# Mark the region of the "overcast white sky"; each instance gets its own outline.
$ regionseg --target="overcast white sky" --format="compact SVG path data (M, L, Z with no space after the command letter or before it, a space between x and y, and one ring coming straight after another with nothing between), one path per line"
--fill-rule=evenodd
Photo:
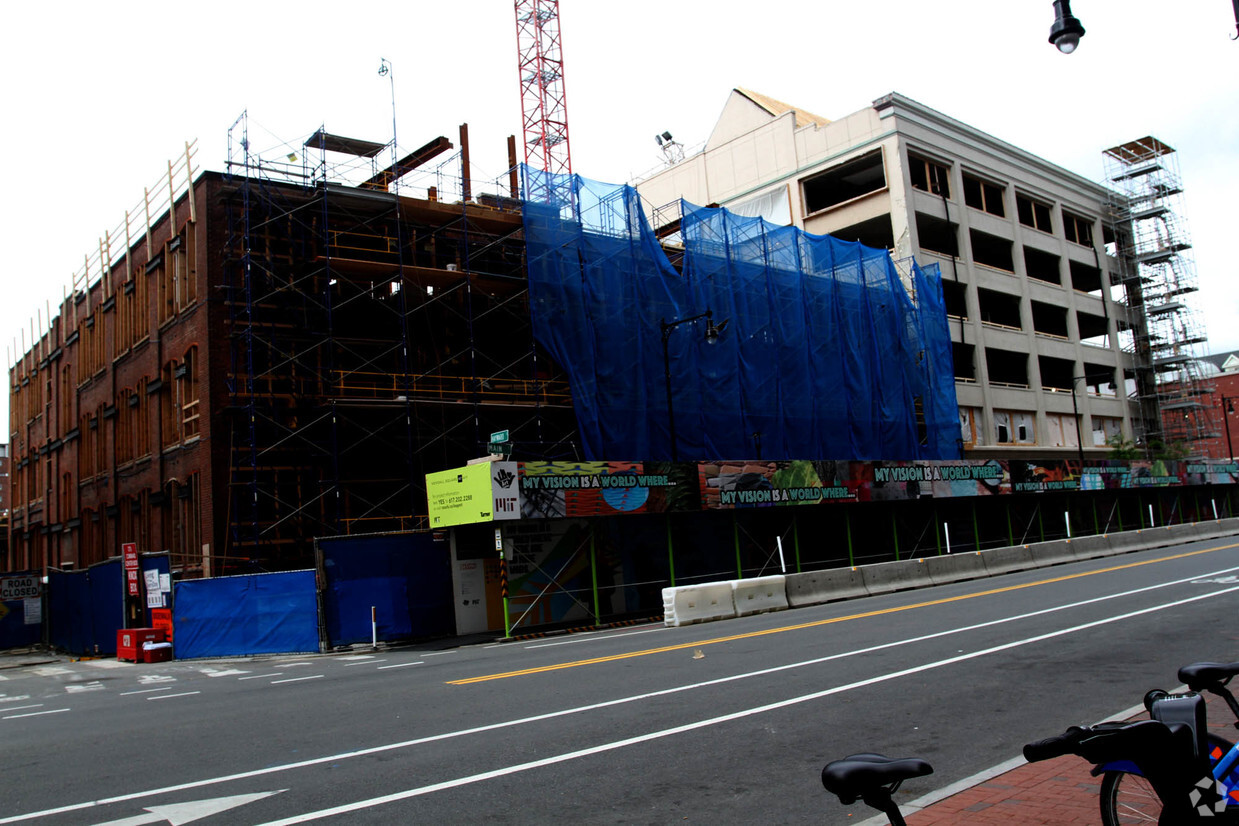
M1178 150L1200 286L1199 305L1211 352L1239 349L1234 189L1239 179L1239 53L1231 4L1225 0L1076 0L1073 10L1088 31L1075 55L1063 56L1046 42L1052 19L1051 0L876 0L806 4L801 0L685 2L559 0L574 172L602 181L623 182L660 164L654 134L667 130L688 147L706 139L732 87L744 86L830 118L842 117L894 90L1091 179L1102 180L1102 149L1152 133ZM385 142L393 131L390 85L375 73L383 56L394 65L397 133L403 151L443 134L455 143L459 124L469 122L475 178L500 178L506 166L506 138L522 128L512 0L337 2L68 2L7 7L0 59L4 129L0 129L0 157L7 158L0 201L0 339L9 353L48 299L55 306L82 260L193 138L202 168L223 170L228 127L247 109L252 143L258 151L299 144L321 124L334 133ZM7 402L0 406L0 440L8 440Z

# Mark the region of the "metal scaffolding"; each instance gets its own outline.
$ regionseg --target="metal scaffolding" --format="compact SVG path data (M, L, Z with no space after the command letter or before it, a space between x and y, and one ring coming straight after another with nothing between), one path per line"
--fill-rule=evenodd
M1128 304L1139 315L1125 343L1137 353L1137 394L1143 406L1148 442L1183 446L1191 457L1204 455L1204 441L1215 435L1207 397L1211 390L1202 373L1197 346L1207 340L1191 297L1199 288L1182 203L1182 187L1176 150L1156 138L1146 137L1104 150L1105 176L1119 196L1110 206L1117 225L1130 227L1130 238L1120 233L1114 241Z
M533 341L524 272L522 219L515 193L470 195L465 126L459 151L443 136L402 157L393 146L316 131L296 150L271 163L252 151L244 114L229 130L223 284L228 338L229 516L227 557L261 558L267 568L298 564L315 536L426 528L425 475L485 455L489 432L508 429L519 458L572 458L576 427L565 378Z

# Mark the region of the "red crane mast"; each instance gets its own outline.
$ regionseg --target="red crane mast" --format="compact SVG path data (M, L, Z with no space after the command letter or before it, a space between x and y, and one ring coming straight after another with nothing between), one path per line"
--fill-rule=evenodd
M525 162L529 166L557 175L571 175L571 165L558 0L515 0L519 74L520 78ZM541 191L526 192L526 197L532 200L549 200L546 181L530 181L530 187Z

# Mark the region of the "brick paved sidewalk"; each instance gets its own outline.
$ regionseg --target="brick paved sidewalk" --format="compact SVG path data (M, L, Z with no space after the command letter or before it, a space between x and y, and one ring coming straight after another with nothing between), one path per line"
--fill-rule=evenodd
M958 785L901 805L908 826L1045 826L1097 826L1101 823L1099 805L1101 778L1091 776L1092 765L1075 756L1067 756L1031 764L1020 758ZM1235 734L1233 716L1222 700L1206 693L1209 731L1233 741ZM1148 719L1142 705L1110 719ZM884 815L864 821L856 826L875 826L888 823ZM1062 732L1045 732L1047 737Z

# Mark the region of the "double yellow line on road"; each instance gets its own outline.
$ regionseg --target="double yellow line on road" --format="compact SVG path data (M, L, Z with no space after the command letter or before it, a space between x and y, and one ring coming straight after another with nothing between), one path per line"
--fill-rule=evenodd
M759 637L940 605L1035 587L1195 556L1239 546L1239 542L1226 545L1080 573L952 597L787 626L667 646L500 673L448 681L448 685L467 685L605 663Z

